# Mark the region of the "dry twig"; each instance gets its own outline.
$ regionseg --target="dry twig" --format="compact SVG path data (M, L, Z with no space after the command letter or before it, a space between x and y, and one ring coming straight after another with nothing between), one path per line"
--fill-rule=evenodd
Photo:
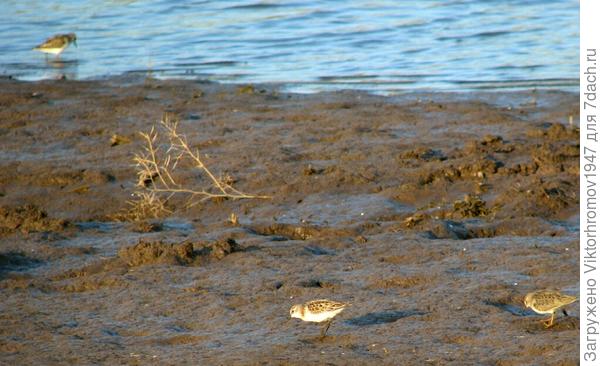
M189 208L208 199L236 199L269 198L269 196L254 195L241 192L232 186L233 179L227 175L223 178L219 178L210 170L197 149L191 149L186 137L178 132L178 120L166 113L158 126L158 128L153 127L149 133L140 133L145 145L142 151L134 156L134 160L138 169L138 190L134 193L136 199L129 202L133 210L140 211L134 215L129 215L131 219L137 220L144 216L157 217L165 213L171 213L166 208L166 203L175 195L187 196L186 207ZM178 168L188 164L200 171L202 175L207 177L209 184L201 188L190 187L181 183L176 173Z

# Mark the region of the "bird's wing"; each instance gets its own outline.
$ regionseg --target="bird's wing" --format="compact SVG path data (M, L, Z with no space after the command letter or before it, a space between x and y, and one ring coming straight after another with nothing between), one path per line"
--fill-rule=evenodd
M561 294L561 298L560 299L562 304L566 305L570 304L576 301L577 299L577 297L576 296L564 295Z
M548 311L574 302L576 298L566 295L561 294L556 292L548 291L543 291L545 292L540 292L535 295L535 307L540 310L544 311Z
M317 313L325 311L337 310L346 307L346 304L339 302L323 299L315 300L307 303L308 310L312 312Z
M65 45L65 41L64 37L60 36L56 36L46 40L45 42L37 46L36 48L59 48Z

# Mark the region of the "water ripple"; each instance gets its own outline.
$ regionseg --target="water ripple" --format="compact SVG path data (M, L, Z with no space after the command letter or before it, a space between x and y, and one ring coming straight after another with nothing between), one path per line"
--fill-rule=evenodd
M576 89L578 84L579 3L575 1L513 0L478 1L474 0L399 2L387 0L343 2L331 0L309 1L260 1L256 0L196 1L155 0L59 1L8 0L3 2L3 14L0 23L4 52L0 53L0 74L30 80L47 78L68 72L70 76L81 79L96 78L133 72L146 72L158 77L204 78L224 82L290 82L293 89L305 91L329 90L350 87L381 92L408 89L448 89L453 90L538 87ZM46 62L43 54L32 52L31 48L53 34L73 31L78 35L78 48L70 48L60 57L65 61L77 61L77 66L66 70L55 70L56 62Z

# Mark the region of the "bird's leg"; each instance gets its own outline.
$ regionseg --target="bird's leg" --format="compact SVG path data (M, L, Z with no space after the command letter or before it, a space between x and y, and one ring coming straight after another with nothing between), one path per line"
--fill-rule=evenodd
M324 334L325 332L325 335L328 330L332 322L332 320L329 320L327 323L325 330Z
M546 328L548 328L552 326L554 318L554 312L553 311L550 319L549 318L549 323L547 319L544 323Z
M328 329L329 329L330 325L332 321L333 320L328 320L326 324L322 329L321 334L321 338L324 338Z

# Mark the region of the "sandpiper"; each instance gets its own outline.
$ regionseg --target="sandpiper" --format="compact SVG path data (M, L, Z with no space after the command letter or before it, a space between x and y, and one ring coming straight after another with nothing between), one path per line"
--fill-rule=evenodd
M290 312L290 316L293 318L298 318L304 321L320 323L325 321L325 325L321 331L321 338L324 337L334 317L345 309L350 304L324 299L319 299L300 304L296 304L291 307Z
M57 57L72 43L77 46L76 40L77 40L75 33L69 33L67 34L62 34L56 35L48 39L44 42L32 49L45 53L50 53L56 55Z
M540 290L538 291L532 292L526 295L524 301L524 305L530 308L539 314L551 314L550 319L546 319L542 321L546 327L552 326L554 318L555 311L563 307L576 301L578 297L561 294L560 292L551 290ZM567 315L566 311L563 309L564 314Z

